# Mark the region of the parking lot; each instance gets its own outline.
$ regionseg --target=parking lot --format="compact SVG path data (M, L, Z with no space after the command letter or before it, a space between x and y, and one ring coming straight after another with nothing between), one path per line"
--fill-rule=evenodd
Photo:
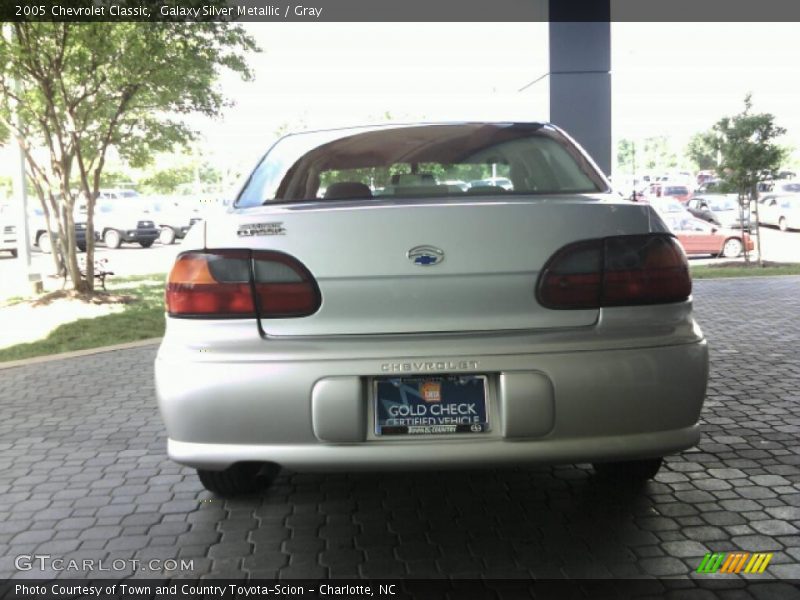
M183 577L348 578L352 577L455 578L677 578L658 581L653 598L701 579L721 579L723 598L799 597L793 586L742 589L745 576L761 580L800 578L800 342L800 277L696 281L697 316L711 343L712 371L703 417L704 433L699 447L669 458L656 480L639 489L611 485L595 477L589 465L404 474L282 474L274 488L264 494L237 500L218 500L202 489L193 471L166 460L164 432L155 405L152 377L153 346L0 370L0 485L5 503L0 512L0 577L91 577L93 573L15 568L15 556L42 553L66 559L188 559L192 567L169 575ZM768 568L763 575L705 575L694 572L705 552L774 552ZM163 576L163 572L136 571L128 567L112 575ZM130 251L151 257L158 250Z

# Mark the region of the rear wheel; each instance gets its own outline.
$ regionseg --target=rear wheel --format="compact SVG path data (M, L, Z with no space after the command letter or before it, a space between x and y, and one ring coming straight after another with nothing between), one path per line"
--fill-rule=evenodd
M626 461L603 463L596 463L592 465L599 476L621 481L644 481L653 478L658 472L663 462L663 457L649 459Z
M256 463L237 463L222 471L213 471L201 469L197 469L198 476L205 489L220 496L233 496L257 492L269 487L281 469L279 466L271 463L264 464Z
M52 251L50 236L46 233L41 233L37 239L37 244L41 252L49 255Z
M148 248L152 246L154 242L153 240L148 240L150 241L141 241L139 242L140 246L144 248Z
M740 239L735 238L731 238L726 240L723 246L722 256L729 258L733 258L737 257L742 253L743 249L743 245Z
M787 222L785 217L781 217L779 220L778 225L780 230L783 231L787 231L788 227Z
M77 243L76 246L79 251L84 252L85 252L87 247L86 244Z
M175 242L176 237L176 233L174 229L166 226L161 228L159 235L159 240L161 244L165 245L169 245Z
M121 243L121 236L117 231L113 230L107 230L104 234L103 239L107 247L111 249L116 249L120 247Z

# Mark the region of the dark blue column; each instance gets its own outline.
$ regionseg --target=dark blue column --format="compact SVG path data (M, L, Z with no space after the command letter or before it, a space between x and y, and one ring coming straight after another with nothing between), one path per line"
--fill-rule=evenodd
M550 121L565 130L583 146L606 174L610 173L612 160L611 133L610 19L610 0L549 0Z

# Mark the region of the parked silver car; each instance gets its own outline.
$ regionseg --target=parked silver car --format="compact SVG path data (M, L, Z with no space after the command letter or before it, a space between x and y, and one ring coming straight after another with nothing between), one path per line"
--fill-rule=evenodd
M268 485L281 465L295 470L417 469L593 461L599 471L643 479L655 475L664 455L695 445L708 372L707 343L692 316L691 283L685 254L652 207L619 199L588 156L555 126L533 123L461 123L457 124L394 125L304 133L284 137L267 152L228 211L189 231L167 280L167 330L155 363L156 390L172 459L196 468L205 487L223 495L250 491ZM466 172L485 180L498 170L508 173L514 189L501 193L474 194L431 182L428 172L445 181ZM392 193L375 198L371 189L389 186ZM389 185L396 173L405 173L401 184Z
M750 211L748 207L741 211L737 194L706 194L693 196L687 203L686 207L694 216L724 228L741 229L743 224L745 230L749 231L751 226Z
M790 181L775 182L772 190L758 200L759 204L759 216L762 224L778 226L783 232L792 229L800 229L800 182Z

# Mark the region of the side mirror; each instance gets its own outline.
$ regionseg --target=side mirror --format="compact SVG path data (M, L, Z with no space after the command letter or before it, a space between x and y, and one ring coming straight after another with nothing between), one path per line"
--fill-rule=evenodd
M712 226L711 231L712 234L717 232L718 230L719 229L715 226Z

